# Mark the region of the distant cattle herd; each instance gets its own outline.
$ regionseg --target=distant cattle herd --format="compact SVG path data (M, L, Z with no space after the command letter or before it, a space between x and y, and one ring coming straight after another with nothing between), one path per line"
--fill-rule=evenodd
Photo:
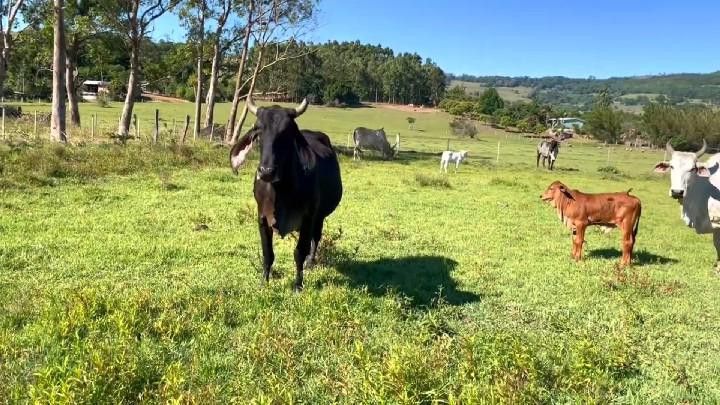
M254 180L254 194L257 204L257 215L263 258L263 281L268 282L275 257L272 242L273 232L283 237L291 232L298 231L299 235L294 254L296 268L295 291L303 290L303 270L313 265L322 235L324 221L338 206L342 197L343 189L338 159L328 136L321 132L299 129L295 121L309 107L306 99L295 109L276 106L258 108L248 96L248 110L257 117L256 124L231 148L230 159L231 167L236 174L255 144L260 144L260 157ZM620 227L622 239L621 267L630 265L639 227L642 208L640 200L629 192L589 194L568 187L559 181L554 181L540 197L554 207L562 223L571 230L573 237L572 258L581 261L586 228L594 225L606 228ZM665 146L671 157L670 161L657 163L655 172L671 172L670 196L681 202L681 219L698 233L712 233L719 264L720 260L720 161L720 153L704 163L697 162L707 149L706 143L698 152L676 152L669 143ZM398 134L394 145L390 145L383 128L376 130L360 127L353 131L353 159L360 159L363 149L378 151L387 160L397 156L400 140ZM537 144L537 168L541 159L545 167L552 171L558 156L561 139L553 137ZM455 172L468 155L468 151L442 151L440 168L446 172L449 164L455 164Z

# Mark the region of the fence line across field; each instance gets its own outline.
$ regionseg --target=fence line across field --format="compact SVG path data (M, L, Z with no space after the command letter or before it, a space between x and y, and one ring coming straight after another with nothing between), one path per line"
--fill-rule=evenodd
M157 108L151 118L134 114L129 130L130 138L143 143L157 143L172 140L182 143L182 138L193 143L195 139L187 140L187 133L195 121L188 115L161 115ZM32 125L32 134L38 140L46 128L49 132L51 124L47 114L41 116L39 110L34 110L32 114L23 114L24 119L8 119L7 108L1 107L2 120L0 124L0 139L6 140L11 137L28 135L28 126ZM452 137L446 131L445 136L423 136L419 138L412 136L412 132L406 132L404 137L400 131L405 151L418 150L413 148L422 145L424 149L430 149L439 155L444 150L453 150L452 147L458 143L466 147L468 143L476 142L471 138ZM71 139L75 131L88 135L90 140L94 140L116 135L119 119L103 117L96 113L86 115L85 125L78 128L67 126ZM196 138L224 141L224 121L202 129ZM624 143L612 145L598 145L598 147L607 149L606 161L608 165L614 162L628 161L626 156L618 154L611 149L624 147ZM332 139L339 140L345 138L346 149L353 148L352 129L345 131L325 131ZM498 141L495 153L495 163L499 165L502 152L511 134L506 134L505 141ZM492 153L494 148L489 144L477 143L472 149L481 150L485 154ZM517 135L513 144L517 145L519 140L525 140L531 144L537 142L539 138ZM720 147L708 147L708 153L720 152ZM663 148L663 159L667 161L667 151ZM242 126L249 128L248 121ZM648 150L659 152L660 148Z

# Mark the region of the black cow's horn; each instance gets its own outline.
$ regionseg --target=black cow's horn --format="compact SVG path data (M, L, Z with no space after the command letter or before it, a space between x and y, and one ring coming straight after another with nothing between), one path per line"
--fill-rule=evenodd
M246 102L248 110L254 115L257 115L257 112L258 108L254 103L250 94L248 94Z
M297 117L303 114L306 110L308 106L308 103L306 98L305 97L299 106L295 108L296 116Z
M702 156L706 152L707 148L707 144L705 139L703 139L703 145L699 151L695 153L698 158Z
M671 154L674 153L674 150L669 140L666 144L666 148L667 152Z

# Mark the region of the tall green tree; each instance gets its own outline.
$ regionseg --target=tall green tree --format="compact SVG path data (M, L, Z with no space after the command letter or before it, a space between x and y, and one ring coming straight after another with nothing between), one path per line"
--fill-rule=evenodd
M483 92L479 99L481 111L483 114L492 115L498 110L504 108L504 101L494 87L490 87Z
M597 96L595 105L592 111L587 118L587 125L591 134L598 140L610 143L616 143L620 141L622 130L622 114L612 108L612 103L608 93L605 89Z
M105 25L124 37L124 44L129 56L129 72L127 84L127 91L123 108L118 125L118 135L128 136L135 101L141 96L140 84L142 71L141 66L141 47L147 36L154 22L177 4L177 0L98 0L103 19Z

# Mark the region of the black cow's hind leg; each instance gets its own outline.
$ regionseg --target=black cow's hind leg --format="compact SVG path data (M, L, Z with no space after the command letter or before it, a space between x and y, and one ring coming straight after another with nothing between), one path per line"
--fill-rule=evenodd
M539 168L540 157L541 155L539 152L537 155L536 164L536 168Z
M263 279L266 284L269 280L271 269L275 258L273 249L272 240L273 233L272 229L268 223L266 218L259 218L259 228L263 258Z
M294 288L295 292L300 292L303 288L303 270L304 262L310 251L312 238L312 220L304 219L301 228L297 245L294 254L296 266L296 278Z
M321 241L323 227L324 223L323 220L316 220L312 232L312 238L310 246L310 251L305 262L305 268L308 269L315 265L316 256L320 241Z

